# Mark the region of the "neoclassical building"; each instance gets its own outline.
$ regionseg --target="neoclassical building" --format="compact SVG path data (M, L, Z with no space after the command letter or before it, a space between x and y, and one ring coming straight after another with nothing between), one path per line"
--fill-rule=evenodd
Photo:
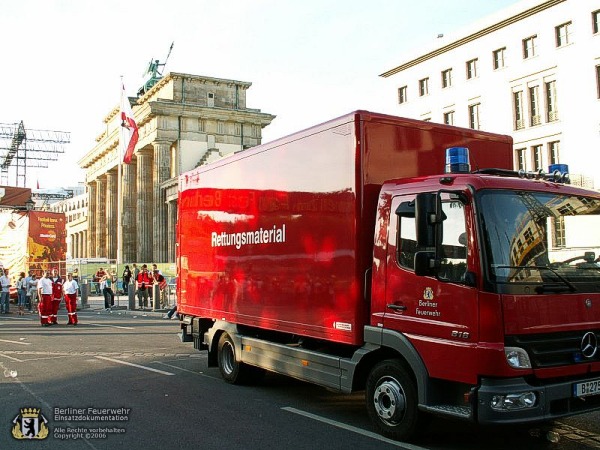
M246 106L246 92L252 83L179 73L168 73L140 98L131 99L133 113L139 129L139 139L131 164L121 164L119 138L121 123L119 107L115 107L104 119L104 132L96 138L97 144L78 163L85 170L88 195L88 221L87 258L104 257L126 263L166 263L175 261L175 226L177 215L177 178L179 174L195 167L260 144L263 129L276 117ZM122 239L119 240L118 226L121 222ZM117 219L121 210L121 221Z
M77 193L73 197L55 202L49 205L47 209L53 212L60 212L65 214L66 241L67 247L67 259L76 259L87 258L88 247L87 243L88 237L87 229L88 205L88 197L87 193ZM43 205L37 207L43 210Z

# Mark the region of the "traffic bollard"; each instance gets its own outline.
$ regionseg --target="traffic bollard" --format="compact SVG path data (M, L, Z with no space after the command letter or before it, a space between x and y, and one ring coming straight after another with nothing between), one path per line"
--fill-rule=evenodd
M90 285L86 282L80 286L81 292L81 308L84 309L89 308L88 299L89 299L90 289Z
M134 310L136 309L135 294L135 288L134 284L131 284L127 285L127 291L129 307L130 310Z

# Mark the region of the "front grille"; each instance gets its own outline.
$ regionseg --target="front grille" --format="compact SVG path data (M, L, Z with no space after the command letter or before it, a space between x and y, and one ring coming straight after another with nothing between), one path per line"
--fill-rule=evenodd
M539 334L507 336L505 340L505 345L509 347L520 347L527 351L530 357L533 368L545 368L600 361L600 349L598 343L600 343L600 330L588 330L583 331L566 332L547 334ZM593 357L589 358L585 357L582 353L582 338L590 331L596 335L596 351Z

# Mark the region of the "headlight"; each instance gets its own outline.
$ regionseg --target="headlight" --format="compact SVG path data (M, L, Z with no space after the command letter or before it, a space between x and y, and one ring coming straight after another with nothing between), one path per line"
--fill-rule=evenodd
M535 392L528 392L524 393L516 394L494 395L492 398L490 404L491 408L498 411L517 410L531 408L536 405L537 397Z
M529 357L526 351L520 348L516 347L505 347L505 356L508 363L510 367L517 369L527 369L532 367Z

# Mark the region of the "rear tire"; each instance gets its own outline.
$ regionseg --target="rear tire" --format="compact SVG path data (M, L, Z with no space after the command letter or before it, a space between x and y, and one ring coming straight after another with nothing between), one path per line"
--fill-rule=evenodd
M407 441L414 437L422 415L419 411L416 385L409 373L401 362L397 360L384 360L376 365L369 374L366 385L366 403L368 414L378 431L385 436L395 440Z
M237 356L235 346L233 341L229 334L223 333L220 337L218 344L218 352L217 357L218 361L218 365L221 375L226 382L233 384L246 384L258 381L264 376L265 370L242 363Z

